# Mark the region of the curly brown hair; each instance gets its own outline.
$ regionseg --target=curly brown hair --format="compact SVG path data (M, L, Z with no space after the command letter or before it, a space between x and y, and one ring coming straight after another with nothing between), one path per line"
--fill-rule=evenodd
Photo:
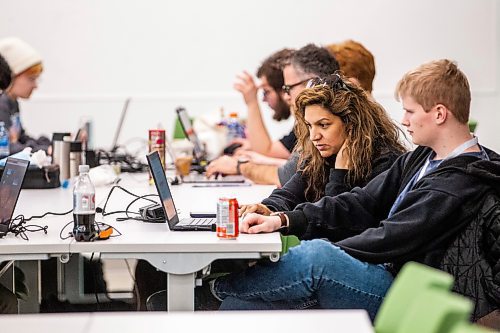
M373 161L375 157L386 151L395 151L404 152L405 148L399 141L401 130L389 117L382 106L376 102L362 89L340 77L336 85L322 84L303 90L298 96L295 103L295 113L296 121L295 130L297 138L296 150L300 151L299 169L307 181L306 198L311 201L316 201L324 195L324 189L327 182L326 161L321 155L310 139L308 128L305 121L305 110L307 106L318 105L328 110L333 114L340 117L344 125L348 144L345 149L349 162L349 168L346 181L351 186L361 183L371 174Z

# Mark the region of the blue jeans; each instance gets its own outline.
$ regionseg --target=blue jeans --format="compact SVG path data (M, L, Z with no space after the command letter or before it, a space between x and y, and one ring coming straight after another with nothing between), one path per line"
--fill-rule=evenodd
M223 300L221 309L228 310L283 309L297 309L306 308L316 305L320 308L329 309L365 309L373 320L394 277L381 265L371 264L355 259L338 247L324 240L303 241L299 246L294 247L276 263L268 263L257 265L243 272L219 278L215 282L213 288L216 295Z

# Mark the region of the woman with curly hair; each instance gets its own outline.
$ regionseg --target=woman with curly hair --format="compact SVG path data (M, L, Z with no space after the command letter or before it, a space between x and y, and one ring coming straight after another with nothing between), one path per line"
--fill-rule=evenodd
M400 154L406 150L399 140L400 129L388 116L382 106L375 102L364 90L342 78L340 74L337 73L326 78L311 79L306 89L298 95L295 103L296 131L298 140L296 148L300 155L298 172L281 188L274 190L271 195L259 204L241 206L240 214L245 215L252 212L267 215L281 211L291 211L299 204L305 202L314 202L325 196L335 196L358 186L363 186L376 176L389 168ZM332 242L349 236L338 234L330 235ZM303 237L303 239L315 238L315 231ZM317 230L317 234L325 237L325 230Z

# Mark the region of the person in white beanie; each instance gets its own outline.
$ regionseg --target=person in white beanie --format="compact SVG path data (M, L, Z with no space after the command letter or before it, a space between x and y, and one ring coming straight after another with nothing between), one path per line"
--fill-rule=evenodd
M9 130L11 139L10 152L12 154L22 150L26 147L32 147L34 151L41 149L47 151L51 141L47 137L42 137L35 139L26 134L20 120L20 111L18 101L19 98L26 99L30 98L33 90L37 88L37 81L43 70L42 59L38 52L28 44L19 38L13 37L9 37L0 40L0 53L8 64L12 72L12 82L8 88L0 95L0 121L4 122Z

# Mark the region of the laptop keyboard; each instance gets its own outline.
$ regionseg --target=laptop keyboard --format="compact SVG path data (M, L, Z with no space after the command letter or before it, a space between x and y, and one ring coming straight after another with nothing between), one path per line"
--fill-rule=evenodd
M216 223L216 218L185 218L187 219L183 219L176 225L211 225Z

